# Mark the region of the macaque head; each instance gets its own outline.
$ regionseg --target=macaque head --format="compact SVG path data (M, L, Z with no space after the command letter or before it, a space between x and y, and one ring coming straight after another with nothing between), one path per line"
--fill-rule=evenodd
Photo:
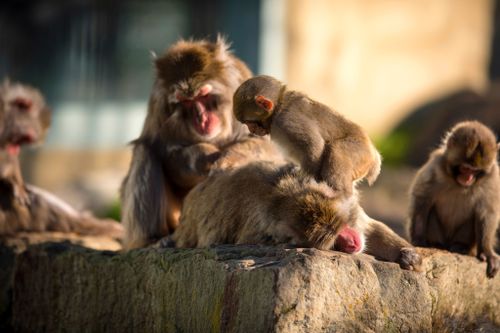
M236 91L233 98L233 111L237 120L247 125L250 131L254 134L263 136L269 134L273 113L276 111L278 102L285 87L281 82L269 76L261 75L249 79L242 84Z
M198 141L210 141L225 137L231 134L234 121L232 114L232 94L242 81L251 75L250 71L241 61L231 54L225 41L219 37L215 43L204 41L186 41L182 40L173 45L161 56L155 60L157 75L156 90L152 94L162 95L163 102L152 110L158 113L157 121L167 124L166 131L184 133Z
M472 186L484 176L490 173L494 164L497 163L497 153L498 147L495 136L491 130L480 122L474 121L466 121L460 123L453 127L444 140L446 171L458 184L464 187L468 187Z
M21 145L28 144L33 144L42 142L50 125L51 115L43 97L39 90L29 86L17 83L11 83L6 80L0 87L0 146L8 151L11 155L17 155Z

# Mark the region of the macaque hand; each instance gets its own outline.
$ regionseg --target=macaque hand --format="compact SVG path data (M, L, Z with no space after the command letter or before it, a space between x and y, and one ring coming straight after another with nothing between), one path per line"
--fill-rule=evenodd
M400 255L397 261L399 263L400 267L407 270L422 271L422 260L421 256L417 252L415 248L411 247L403 247L400 251Z

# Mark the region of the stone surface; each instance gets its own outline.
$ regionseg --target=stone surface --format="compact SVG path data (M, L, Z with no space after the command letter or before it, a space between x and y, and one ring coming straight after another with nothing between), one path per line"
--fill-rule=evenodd
M500 330L500 277L488 280L485 275L485 265L472 258L439 251L425 250L425 272L419 273L402 270L395 264L377 261L366 255L353 256L336 252L311 249L292 249L252 246L222 246L205 249L141 249L122 254L108 251L96 251L69 244L44 244L33 246L18 256L14 274L11 311L7 314L13 329L21 332L100 331L182 332L431 332L474 330L483 332Z

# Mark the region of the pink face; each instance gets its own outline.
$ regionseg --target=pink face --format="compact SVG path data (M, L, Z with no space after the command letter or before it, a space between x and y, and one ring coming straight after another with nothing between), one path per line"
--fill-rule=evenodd
M248 128L251 133L260 136L264 136L270 133L269 132L269 131L265 129L262 125L256 122L248 122L244 123L246 124Z
M217 135L220 128L220 121L219 117L216 113L217 109L217 99L215 95L211 94L212 90L212 85L206 84L199 89L195 97L187 97L180 92L176 92L176 99L185 111L190 112L191 120L193 127L199 135L207 137L212 137Z
M334 246L335 250L351 254L358 253L363 251L363 244L362 239L360 233L356 230L346 225L337 236Z

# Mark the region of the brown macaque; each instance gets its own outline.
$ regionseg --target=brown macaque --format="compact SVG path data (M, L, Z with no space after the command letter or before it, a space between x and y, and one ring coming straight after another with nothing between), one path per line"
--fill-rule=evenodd
M217 170L225 168L229 169L247 163L253 159L265 159L273 149L269 142L256 137L251 137L246 127L235 120L232 111L232 96L237 87L252 74L242 61L232 55L223 39L219 38L215 43L204 41L179 41L166 50L164 54L155 59L156 77L150 98L146 120L140 137L133 142L133 156L128 174L123 182L121 191L122 205L122 219L127 231L125 244L126 248L137 248L153 243L174 231L178 224L180 211L184 197L194 186L204 180L215 165Z
M0 86L0 147L15 155L19 154L20 146L26 144L34 144L42 142L50 125L51 115L50 110L47 106L43 97L39 90L30 86L18 83L12 83L8 80L5 80Z
M441 146L433 152L425 165L418 171L411 188L410 227L411 238L414 245L440 248L455 252L477 256L481 260L487 262L487 276L491 278L496 275L500 267L500 257L494 250L500 214L500 183L497 157L498 145L494 134L489 128L477 121L465 121L454 126L445 137Z
M124 235L124 228L114 220L100 220L87 213L79 212L60 199L49 193L36 187L24 184L20 172L18 157L5 150L0 150L0 236L12 236L19 232L40 232L49 231L72 232L84 235L98 235L121 239ZM25 201L19 201L16 193L20 188L24 189L29 200Z
M362 128L326 106L309 98L305 94L295 91L287 90L285 85L272 77L263 75L254 77L244 82L236 91L234 95L234 114L239 121L247 125L251 132L258 135L265 135L270 133L272 141L276 142L285 152L286 156L299 164L306 173L321 181L325 181L335 190L341 191L348 196L352 194L355 182L364 178L371 184L377 179L381 166L381 159L380 155L367 135Z
M324 250L333 249L349 253L365 252L383 260L399 263L402 268L419 271L421 264L421 259L412 246L383 224L368 217L358 204L357 194L347 197L334 190L326 182L319 182L291 164L281 164L259 161L236 169L212 175L202 183L196 186L186 197L181 216L181 222L174 234L160 242L160 246L193 247L203 247L219 244L264 244L268 245L287 244L304 247L313 247Z
M101 235L121 239L124 234L124 228L113 220L100 220L87 213L78 212L60 199L49 193L36 187L24 183L20 169L18 153L22 145L39 143L43 141L50 124L50 111L46 105L42 94L35 88L18 83L10 83L6 79L0 87L0 235L10 236L22 231L50 231L73 232L85 235Z

